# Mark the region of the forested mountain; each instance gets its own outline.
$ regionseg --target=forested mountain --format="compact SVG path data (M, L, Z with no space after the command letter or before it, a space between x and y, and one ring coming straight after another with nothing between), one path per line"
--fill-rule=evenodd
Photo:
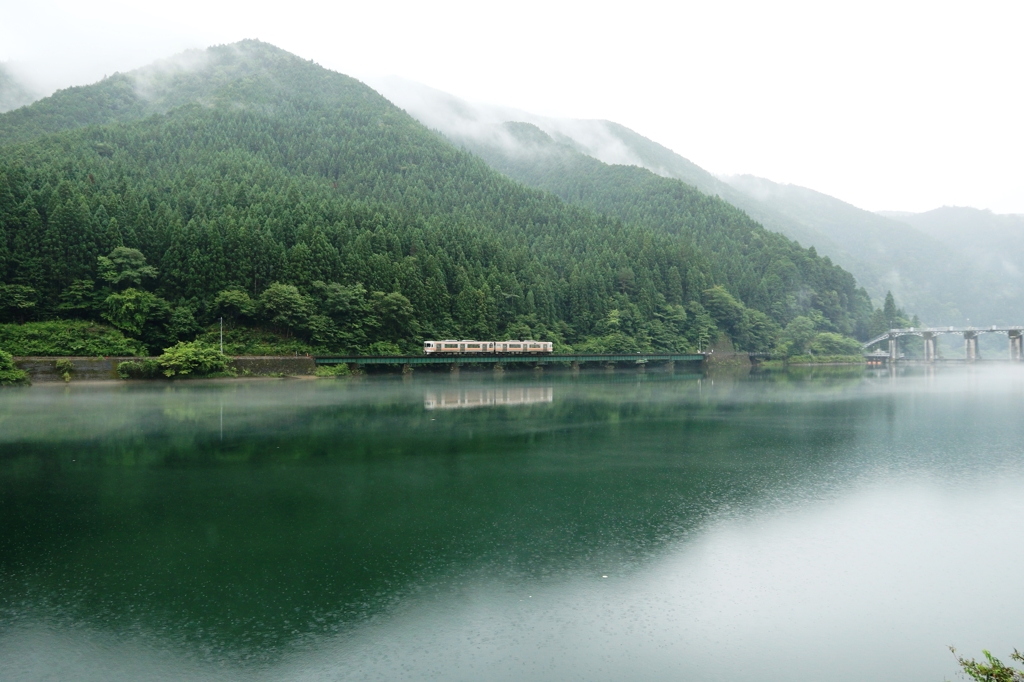
M722 198L767 228L816 249L853 274L874 300L880 303L888 292L933 324L960 324L969 319L1006 323L1019 316L1015 304L1024 292L1004 266L995 267L997 254L961 237L970 232L953 229L960 242L943 239L940 234L860 209L815 191L750 176L718 178L678 154L618 124L606 121L557 119L497 106L472 104L426 86L399 79L389 78L372 81L387 96L427 125L484 156L495 167L531 185L552 189L537 178L549 174L542 168L530 169L539 157L536 141L516 138L508 124L518 122L535 125L556 143L606 164L639 166L667 178L677 178L707 194ZM1024 251L1017 247L1008 252L1024 258ZM976 218L970 224L982 226Z
M974 209L941 209L921 214L875 214L817 192L793 185L784 185L751 176L736 176L725 179L736 188L756 198L774 211L821 234L822 252L839 254L834 259L853 270L861 280L875 281L874 295L890 289L899 300L931 324L963 324L969 319L979 324L1020 324L1020 302L1024 296L1024 278L1018 264L1024 260L1024 219L1014 216L998 216Z
M793 255L806 253L818 266L815 289L835 292L834 296L817 296L815 303L843 333L856 333L858 321L864 324L869 307L851 275L831 265L828 259L818 259L813 250L804 252L783 236L765 230L740 211L717 197L709 196L680 181L664 178L637 166L605 164L553 138L531 123L511 122L503 125L504 132L516 143L514 147L483 145L467 139L464 143L496 169L531 186L545 189L570 202L659 232L690 237L701 251L710 255L713 271L718 280L728 282L740 299L775 319L784 319L795 292L783 293L787 270L794 268Z
M980 298L997 301L1013 312L1010 316L992 321L1019 324L1024 317L1024 215L995 214L990 211L964 207L945 207L922 213L883 213L888 217L909 225L930 238L940 242L967 262L974 285L971 290ZM988 318L972 317L984 325Z
M592 350L689 349L723 331L744 348L768 349L795 318L813 320L820 330L866 334L872 311L866 295L846 271L758 225L721 200L652 174L618 177L619 168L595 169L590 184L611 192L621 183L633 197L650 197L627 212L595 195L581 207L510 180L429 130L359 82L255 40L199 52L89 86L72 88L0 117L0 271L3 281L3 316L18 321L76 317L108 322L152 348L194 336L222 314L233 327L258 327L300 340L313 350L412 351L424 337L537 337Z

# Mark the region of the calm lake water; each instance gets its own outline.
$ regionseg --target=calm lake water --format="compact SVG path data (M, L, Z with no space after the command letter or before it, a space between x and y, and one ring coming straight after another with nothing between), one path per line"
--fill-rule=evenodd
M950 645L976 657L984 647L1005 658L1024 636L1024 370L1003 366L900 373L849 371L740 376L638 374L416 376L412 379L43 386L0 391L0 680L23 680L527 680L939 681L956 677Z

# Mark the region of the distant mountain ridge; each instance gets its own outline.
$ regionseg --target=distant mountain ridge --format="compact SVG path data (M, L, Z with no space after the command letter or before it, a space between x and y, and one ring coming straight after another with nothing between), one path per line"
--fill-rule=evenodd
M1004 324L1021 323L1018 304L1024 291L1024 281L1016 276L1005 277L991 267L977 267L981 259L972 254L971 239L954 240L943 238L940 230L925 229L927 221L917 220L913 214L885 215L868 212L826 195L801 187L776 183L751 176L734 176L726 179L733 186L789 220L821 235L816 243L819 252L826 254L858 275L859 281L874 280L875 287L893 291L900 301L931 324L960 324L970 320ZM1024 258L1024 244L1005 244L1008 254L1015 253ZM777 223L765 219L766 226L776 227Z
M985 253L944 236L943 228L931 223L869 212L813 190L746 175L719 178L663 146L623 126L609 121L555 119L508 108L471 104L446 93L400 79L380 79L372 82L376 88L419 120L486 159L494 168L534 186L552 189L551 182L566 183L551 167L553 154L561 154L564 162L570 150L606 164L639 166L661 176L680 180L708 195L720 197L766 227L818 251L851 272L877 303L891 290L903 306L935 324L959 324L970 318L1008 324L1020 317L1016 304L1024 293L1024 283L1018 282L1009 264L1015 259L1024 263L1024 246L1010 238L1000 242L1008 254L999 266L1008 274L995 276L991 268L977 269L976 262L995 261L991 250ZM517 122L535 127L533 134L516 127Z
M1019 256L1024 253L1024 214L996 214L990 211L966 207L942 207L928 212L918 213L892 212L879 212L879 214L910 225L919 231L955 249L970 251L984 266L1001 268L1003 274L1014 275L1023 267Z

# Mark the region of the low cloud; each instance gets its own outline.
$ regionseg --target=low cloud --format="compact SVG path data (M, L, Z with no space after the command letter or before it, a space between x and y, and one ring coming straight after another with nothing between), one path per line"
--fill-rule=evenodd
M584 154L609 164L628 165L644 167L662 175L668 175L661 169L645 163L618 135L612 125L605 121L550 118L509 107L469 102L419 83L396 77L391 76L367 79L368 84L426 126L439 131L449 138L497 148L514 155L535 154L543 151L543 146L530 144L523 136L513 134L507 123L527 123L537 127L555 142L567 145Z

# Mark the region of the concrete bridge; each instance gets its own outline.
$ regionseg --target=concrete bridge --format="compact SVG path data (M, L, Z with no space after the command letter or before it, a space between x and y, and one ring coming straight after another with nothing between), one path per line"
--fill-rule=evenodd
M916 336L923 340L925 362L934 362L936 358L936 337L943 335L962 335L964 340L965 358L969 363L980 359L978 351L978 339L981 334L989 333L998 334L1007 334L1009 345L1009 360L1020 361L1024 358L1022 343L1024 336L1024 327L1020 326L1001 327L994 325L987 328L963 327L943 327L921 328L891 329L862 344L865 350L883 341L888 341L888 361L894 362L900 359L899 346L901 337Z

